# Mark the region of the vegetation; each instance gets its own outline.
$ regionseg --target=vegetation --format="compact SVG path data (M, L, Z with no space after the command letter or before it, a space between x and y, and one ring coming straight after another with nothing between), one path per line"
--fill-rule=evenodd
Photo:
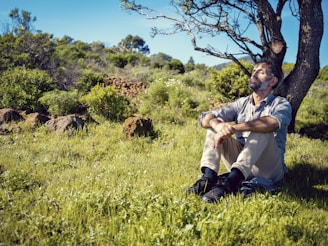
M3 107L7 107L18 108L22 110L35 111L33 112L41 110L41 106L38 100L42 95L45 92L52 90L54 86L53 82L49 75L44 71L37 69L32 69L32 70L16 67L16 68L7 70L0 75L0 99L1 97L0 106Z
M249 77L235 64L231 64L229 67L225 68L220 71L213 69L210 70L211 76L212 77L211 81L207 83L208 89L210 91L216 91L220 93L226 97L230 99L236 99L248 95L252 92L248 88L248 83ZM251 64L241 61L245 65L242 65L250 71L254 68Z
M327 67L323 68L300 107L296 120L296 129L299 134L288 134L286 161L289 170L280 192L273 194L259 192L246 200L238 194L223 199L217 204L205 204L198 197L185 195L185 191L199 176L199 163L205 132L198 126L197 117L200 112L230 101L245 92L247 80L234 65L226 64L222 73L202 64L195 64L192 57L186 66L167 55L160 53L149 57L137 51L118 51L116 47L107 48L99 42L88 44L66 37L54 40L50 35L39 32L34 35L32 24L23 20L36 20L24 11L21 17L16 10L13 16L28 29L14 28L0 37L0 106L14 109L45 112L52 116L88 111L95 121L87 122L86 128L78 130L75 134L59 133L49 133L44 126L32 129L24 122L16 123L22 131L14 134L0 135L0 144L2 152L0 163L0 245L78 245L82 244L109 245L328 245L328 214L327 199L328 195L327 110ZM151 117L157 136L128 138L123 134L122 121L133 114ZM117 87L108 84L108 76L118 77L136 84L140 82L147 87L132 97L125 96ZM238 77L241 83L221 91L222 82L232 77ZM126 64L121 66L112 57L122 57ZM286 76L291 70L293 65L283 65ZM12 127L8 122L0 125L0 130ZM24 46L24 39L34 46ZM32 59L40 56L45 59Z
M81 98L81 102L85 103L87 105L89 113L93 116L93 118L99 122L99 119L109 120L116 121L121 121L131 115L130 109L129 107L129 103L126 98L119 95L114 86L109 86L105 87L101 85L96 85L91 89L90 93L89 93Z
M218 204L205 204L197 196L186 196L184 192L199 176L199 163L205 131L199 127L196 119L189 118L187 123L174 125L156 120L155 129L158 133L157 139L137 138L127 139L123 133L121 124L108 121L101 124L90 123L87 129L70 136L64 133L50 134L42 126L32 132L25 128L21 134L0 137L2 152L0 183L0 242L5 245L20 244L60 245L65 244L128 245L326 245L328 241L328 208L327 204L328 186L328 163L327 142L291 134L287 141L286 163L290 171L284 181L281 191L275 194L258 193L248 199L242 198L239 194L222 199ZM309 93L309 102L303 103L298 121L305 125L318 117L306 115L307 106L316 95Z

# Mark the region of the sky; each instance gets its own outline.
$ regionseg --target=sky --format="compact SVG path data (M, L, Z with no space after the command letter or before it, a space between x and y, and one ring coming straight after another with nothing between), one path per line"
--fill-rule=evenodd
M167 26L166 22L162 21L148 20L143 16L136 13L130 13L120 10L120 0L9 0L0 0L0 28L3 28L5 23L11 23L8 15L11 10L16 8L30 12L32 17L36 16L37 20L34 24L35 29L40 30L45 33L53 34L55 38L61 38L66 35L77 41L79 40L88 43L99 41L103 43L108 47L115 46L129 34L141 37L149 47L151 54L156 54L160 52L167 54L185 64L192 56L196 64L204 64L208 66L213 66L228 61L211 56L198 51L194 51L189 36L185 33L171 35L151 37L151 27L155 26L160 27ZM283 17L283 21L282 32L287 43L287 52L284 62L289 63L295 63L297 53L298 31L298 22L287 11ZM237 51L228 40L221 36L214 38L202 38L199 43L205 45L209 43L222 51ZM328 65L328 26L324 26L324 36L322 40L320 52L320 63L321 67ZM138 0L147 6L151 6L162 11L170 11L169 6L169 0ZM328 0L322 0L324 11L328 9ZM324 18L324 24L328 23L328 13Z

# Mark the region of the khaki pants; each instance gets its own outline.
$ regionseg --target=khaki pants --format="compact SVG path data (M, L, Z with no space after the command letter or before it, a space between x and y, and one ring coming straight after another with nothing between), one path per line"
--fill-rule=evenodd
M228 170L229 171L233 168L239 169L243 174L246 179L250 179L254 177L260 177L272 180L273 182L277 182L281 180L285 173L284 164L281 157L281 150L277 147L273 133L257 133L251 132L246 141L244 147L235 139L231 137L224 142L219 148L215 149L213 147L214 138L216 134L214 131L209 129L207 132L203 153L201 160L201 168L208 167L217 172L219 171L221 156L223 162Z

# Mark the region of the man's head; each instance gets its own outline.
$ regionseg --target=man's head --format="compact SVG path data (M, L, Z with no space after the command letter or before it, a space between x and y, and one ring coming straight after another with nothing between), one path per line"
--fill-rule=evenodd
M249 85L248 85L251 90L255 92L261 92L270 91L278 86L280 82L282 79L282 74L279 69L272 61L268 60L262 60L258 62L254 66L251 77L249 81Z

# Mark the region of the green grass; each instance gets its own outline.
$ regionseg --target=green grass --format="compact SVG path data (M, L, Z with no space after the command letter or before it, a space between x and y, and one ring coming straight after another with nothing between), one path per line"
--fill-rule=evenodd
M319 81L311 89L301 107L296 121L298 130L303 129L304 135L290 134L287 140L286 161L289 171L284 180L281 191L275 194L258 193L246 200L239 195L225 197L217 204L204 204L198 196L185 196L185 190L200 177L199 164L205 135L205 131L198 126L197 119L185 119L178 124L171 124L167 121L159 120L166 115L181 115L159 108L160 117L152 122L159 136L155 139L145 138L126 138L121 124L108 122L98 125L90 123L86 129L70 136L65 133L49 133L43 126L33 131L25 127L21 133L12 135L0 136L1 155L0 164L0 245L178 245L328 245L328 156L327 127L326 82ZM221 172L225 171L222 164Z
M123 134L121 124L109 123L98 125L89 124L88 129L71 136L64 134L51 134L40 128L33 132L25 131L20 134L0 137L1 150L0 203L0 244L5 245L21 244L28 245L188 245L328 245L328 214L327 210L328 184L328 163L327 142L289 135L288 139L286 161L290 171L285 180L282 190L277 195L259 193L252 197L245 199L238 195L227 197L217 204L204 204L198 197L185 195L185 190L200 176L199 163L205 131L199 127L196 120L192 120L186 125L154 124L160 136L154 140L147 138L126 139Z

